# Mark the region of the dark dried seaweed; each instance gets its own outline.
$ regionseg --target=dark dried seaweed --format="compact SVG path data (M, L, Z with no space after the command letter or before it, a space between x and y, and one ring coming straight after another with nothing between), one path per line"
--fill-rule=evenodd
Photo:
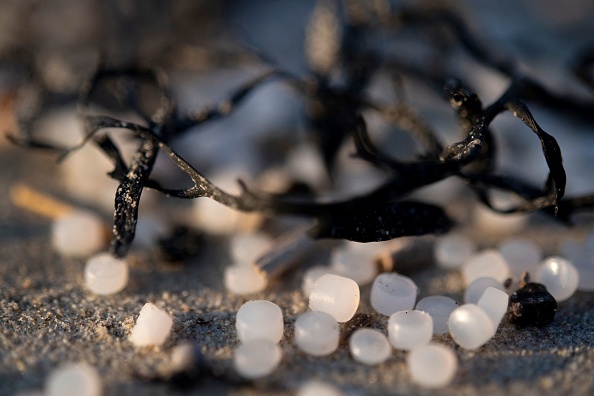
M54 146L25 132L21 137L10 137L17 143L30 147L57 150L64 156L90 142L96 144L115 165L109 175L120 182L115 198L113 254L125 257L134 236L140 198L144 188L152 188L166 195L179 198L209 198L236 210L305 216L318 220L308 235L317 238L341 238L364 242L392 239L401 236L445 232L453 225L442 208L424 203L408 200L407 195L420 188L450 177L461 177L475 192L484 204L502 213L542 210L568 222L573 212L594 207L592 196L564 198L566 178L559 146L554 138L540 127L524 102L529 101L587 119L592 118L591 103L553 92L532 78L520 74L512 61L495 53L492 48L481 44L458 16L451 11L405 8L392 12L391 18L381 18L384 25L378 27L346 8L341 18L334 16L343 30L342 40L330 44L338 48L337 56L322 65L311 64L314 72L304 77L294 76L276 65L247 82L232 93L229 98L215 106L179 115L164 73L146 68L109 69L102 64L81 92L79 102L86 133L80 144L68 149ZM347 139L353 138L357 157L384 171L387 177L382 185L366 193L331 202L258 192L240 181L241 191L238 195L229 194L214 185L171 147L173 140L195 126L227 116L253 91L272 78L280 78L298 91L305 101L308 119L329 175L332 176L337 151ZM421 30L446 29L452 33L451 38L477 62L511 78L509 88L497 101L485 107L477 94L442 65L418 65L397 57L382 59L383 55L369 44L375 36L395 27ZM395 105L378 104L366 97L366 90L372 77L382 68L393 74L394 81L413 76L446 96L456 113L460 124L461 140L446 147L419 112L407 103L401 94ZM507 110L530 128L539 139L550 174L541 187L535 186L511 176L498 174L495 159L497 149L490 126L496 117ZM423 148L414 161L402 161L381 150L372 142L361 114L364 110L377 111L390 123L411 135ZM193 181L193 187L182 189L170 188L151 178L154 161L161 150ZM98 132L108 128L130 131L138 141L139 147L127 165L116 143L107 135ZM497 209L488 194L491 189L503 190L521 198L522 202L513 208ZM141 120L132 122L94 113L94 105L133 112ZM587 85L592 86L591 56L583 55L576 63L575 72ZM141 87L152 89L152 104L143 96ZM332 81L331 74L338 71L342 74L342 85ZM445 50L436 36L434 49L443 55ZM259 58L270 64L266 55Z

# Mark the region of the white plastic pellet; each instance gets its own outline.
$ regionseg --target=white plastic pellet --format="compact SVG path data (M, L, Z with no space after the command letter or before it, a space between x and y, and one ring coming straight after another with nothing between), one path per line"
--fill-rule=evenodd
M314 284L309 299L309 307L314 311L318 311L328 313L339 322L345 322L351 319L354 315L358 308L360 299L360 291L356 282L351 279L336 275L328 274L319 278Z
M491 277L502 283L510 276L509 266L500 252L494 249L487 249L477 253L464 262L462 266L462 272L466 285L470 285L475 280L482 277Z
M504 289L503 284L497 280L493 278L489 277L482 277L477 279L476 279L469 285L465 291L464 296L464 302L467 304L477 304L478 301L488 287L492 287L503 291Z
M254 265L248 265L234 264L225 268L224 275L224 280L225 288L232 293L240 295L255 293L259 292L265 289L268 283L268 278L264 272Z
M86 263L84 273L85 283L88 289L95 294L104 295L108 295L118 293L126 287L128 282L129 270L126 261L114 257L108 253L100 253L90 258Z
M102 386L100 377L96 369L86 364L71 364L60 368L52 372L49 376L46 382L44 392L45 396L98 396L102 394Z
M348 249L339 249L335 251L334 250L331 261L331 267L336 274L352 279L360 286L364 286L372 282L378 272L378 268L374 260L372 255L362 250Z
M406 350L411 350L417 347L428 344L431 340L433 333L433 322L431 316L425 312L414 310L397 312L391 315L388 321L388 331L390 343L397 349Z
M151 303L146 303L141 310L138 318L129 338L131 343L138 347L149 346L151 345L158 346L162 345L168 339L173 323L173 321L169 314L161 310Z
M243 304L238 311L236 317L236 323L237 335L240 341L244 343L260 339L276 343L280 341L283 335L284 328L282 311L278 306L272 302L264 300L254 300Z
M196 220L196 225L209 233L216 235L229 235L238 230L241 213L211 199L199 199L194 201L194 209Z
M336 274L330 266L313 266L306 271L303 277L302 284L302 290L305 296L309 297L315 283L321 276L328 274Z
M505 292L496 288L488 287L484 292L478 301L477 304L489 317L493 323L494 331L496 331L507 310L509 301L509 295Z
M558 256L554 256L546 259L539 265L534 273L533 281L544 285L548 291L558 302L565 301L573 295L577 289L579 281L579 274L576 268L570 261Z
M183 343L176 346L172 349L170 357L170 367L172 372L181 372L187 370L192 366L196 364L196 345L189 343Z
M235 369L240 376L250 379L260 378L268 375L274 371L280 363L282 358L282 351L278 344L265 340L253 340L239 345L235 350L233 362Z
M443 345L434 344L430 344L413 349L407 356L407 366L413 382L428 388L439 388L444 387L450 383L456 374L458 363L455 353L449 348Z
M350 352L355 360L364 364L371 365L380 364L389 358L391 354L391 347L385 335L378 330L367 328L362 328L355 331L352 335L349 342Z
M465 349L473 350L478 348L486 343L491 339L495 332L495 328L491 319L484 310L477 305L473 304L465 304L453 311L448 321L448 326L452 337L456 343Z
M232 237L230 241L230 251L232 259L236 262L239 263L253 264L258 258L269 250L272 246L272 240L268 235L261 233L253 233L251 234L237 234Z
M383 273L376 277L372 286L370 298L372 307L378 312L384 315L389 316L396 312L413 309L415 305L417 294L417 286L410 278L392 273Z
M434 254L436 262L441 268L448 269L456 269L472 255L476 250L476 245L470 238L458 233L450 233L438 238L435 243Z
M53 222L51 235L53 248L60 254L67 257L86 257L102 249L106 243L104 222L99 217L92 213L85 211L76 210L63 217L58 218Z
M337 387L331 384L317 380L310 380L305 383L299 387L297 391L296 396L342 396L345 394L339 390Z
M528 215L523 213L511 213L503 214L492 210L484 205L479 204L475 206L472 217L477 228L484 233L496 236L509 235L518 232L524 228L528 220ZM516 200L511 195L497 190L490 191L491 201L498 209L507 209L517 205L520 202Z
M449 331L447 324L450 315L458 306L457 302L451 298L439 295L432 295L434 296L429 296L422 299L418 302L415 308L417 310L427 312L432 317L433 323L433 334L443 334Z
M338 322L329 314L322 312L307 312L302 315L296 320L294 332L295 336L295 341L299 348L310 355L319 356L324 356L332 353L337 349L339 341L339 329Z
M511 238L504 241L499 245L499 249L502 255L508 264L511 276L518 281L523 273L526 272L532 273L537 265L542 259L542 249L532 241L521 238Z

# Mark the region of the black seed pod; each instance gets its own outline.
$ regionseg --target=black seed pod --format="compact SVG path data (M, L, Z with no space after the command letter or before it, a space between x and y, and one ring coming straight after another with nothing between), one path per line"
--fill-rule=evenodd
M549 293L544 285L537 283L528 283L510 296L507 314L509 321L518 326L544 326L553 322L555 314L557 310L557 303L554 297Z

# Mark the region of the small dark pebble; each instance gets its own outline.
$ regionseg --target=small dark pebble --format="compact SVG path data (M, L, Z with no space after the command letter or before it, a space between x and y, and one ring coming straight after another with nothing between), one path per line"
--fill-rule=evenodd
M524 327L529 326L545 326L553 322L557 308L557 303L554 297L549 293L544 285L537 283L528 283L510 296L508 307L507 316L510 322L518 326Z

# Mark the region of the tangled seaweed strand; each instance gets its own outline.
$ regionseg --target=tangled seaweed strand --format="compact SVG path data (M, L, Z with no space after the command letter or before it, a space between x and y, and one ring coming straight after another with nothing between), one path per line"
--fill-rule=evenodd
M58 149L64 156L92 140L111 160L115 168L109 175L120 182L115 199L112 254L122 257L127 254L135 233L140 198L144 188L152 188L168 196L187 199L208 198L239 211L297 215L315 218L317 222L308 234L315 238L342 238L361 242L382 241L402 236L446 232L453 224L441 207L405 199L406 194L449 177L458 177L465 181L485 204L495 210L506 213L542 210L567 221L574 211L594 207L592 196L564 199L566 178L559 146L554 138L540 127L524 102L534 102L588 119L592 116L587 103L554 93L529 77L520 75L512 64L494 56L474 39L460 18L449 11L428 11L407 8L391 12L379 29L382 34L397 28L423 29L436 24L451 30L455 39L478 62L511 78L510 86L498 100L485 108L476 94L464 82L439 68L428 69L396 58L385 58L365 45L374 29L369 21L347 15L340 25L343 31L336 57L321 65L311 61L312 71L307 77L298 77L286 72L260 54L260 60L272 65L270 69L238 88L229 99L215 106L187 115L179 115L164 74L153 70L136 68L114 70L101 66L81 93L79 102L85 128L85 137L79 145L69 149L50 146L28 135L12 140L25 146ZM354 140L358 157L385 172L388 177L383 184L366 194L332 202L300 199L255 191L240 181L241 192L237 195L230 194L217 187L171 148L171 143L193 127L229 115L256 88L273 78L280 79L296 89L307 105L307 117L329 174L333 172L336 153L348 136ZM396 81L403 76L418 79L447 98L458 116L463 139L446 147L416 110L402 99L388 106L371 101L364 93L372 76L380 69L380 60ZM550 172L542 188L532 186L518 179L496 173L495 158L496 149L490 126L496 116L508 110L528 126L538 137ZM391 123L410 134L423 148L416 161L403 162L378 149L370 138L361 112L367 109L376 111ZM111 80L119 82L115 99L141 118L141 123L123 121L109 116L92 114L93 96L101 85ZM166 188L150 177L158 152L164 152L192 181L194 186L184 189ZM139 140L139 146L128 165L124 160L117 145L106 135L97 133L107 128L130 130ZM503 211L495 208L487 192L494 188L510 192L523 199L521 204ZM140 83L148 85L159 93L159 103L152 112L144 111ZM593 59L584 57L578 69L584 81L590 85L592 76L583 72ZM331 84L330 74L336 68L344 73L343 85Z

